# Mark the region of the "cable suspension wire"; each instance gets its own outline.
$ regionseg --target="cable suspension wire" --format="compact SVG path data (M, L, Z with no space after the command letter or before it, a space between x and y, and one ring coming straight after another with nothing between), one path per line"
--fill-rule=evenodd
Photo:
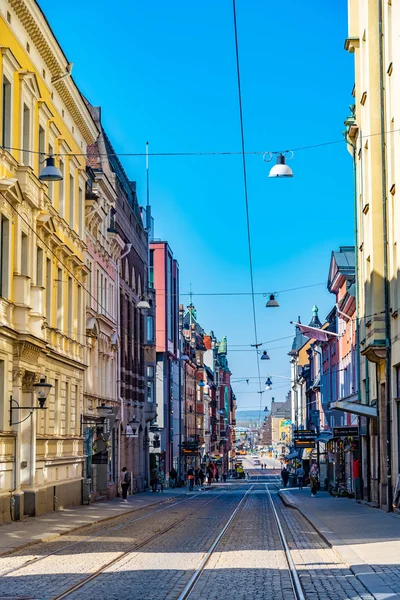
M250 276L252 303L253 323L254 329L255 345L258 346L258 337L256 311L255 298L253 265L250 222L248 194L246 161L243 116L243 110L241 88L241 83L238 39L236 9L236 0L232 0L234 32L235 38L235 47L237 82L239 111L241 142L241 149L243 172L243 177L246 217L247 234ZM259 379L259 391L261 392L262 388L260 367L258 353L256 355L258 377ZM260 414L261 416L262 398L262 394L260 394Z
M162 157L199 156L239 156L244 153L241 151L198 151L188 152L182 151L180 152L153 152L147 153L147 156ZM275 155L289 151L296 152L328 146L347 143L344 137L340 139L302 146L288 150L250 151L245 151L244 155L259 155L270 154ZM146 157L146 152L112 152L108 153L97 153L93 156L100 157ZM49 154L44 152L9 146L0 146L4 150L10 151L27 152L33 154L45 156L49 156ZM89 153L77 153L67 152L63 153L57 152L50 155L56 157L66 157L70 156L79 157L89 157L94 155ZM363 139L383 135L379 132L367 135L362 134ZM399 132L400 129L394 129L383 132L386 135Z

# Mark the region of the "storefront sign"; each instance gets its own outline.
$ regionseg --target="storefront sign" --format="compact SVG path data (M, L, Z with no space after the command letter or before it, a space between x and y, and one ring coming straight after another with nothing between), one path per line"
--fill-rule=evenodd
M294 430L294 438L296 439L311 438L315 438L316 436L315 431L313 430L308 430Z
M339 427L333 428L333 437L358 437L359 433L359 430L357 426L350 426L346 427Z
M308 438L303 439L295 439L294 441L294 445L296 449L299 448L315 448L315 438Z

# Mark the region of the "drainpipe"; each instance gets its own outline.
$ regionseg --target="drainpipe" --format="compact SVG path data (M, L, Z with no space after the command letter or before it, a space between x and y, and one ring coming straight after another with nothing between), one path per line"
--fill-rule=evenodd
M382 184L383 226L383 247L384 269L384 302L385 324L385 344L386 348L385 367L385 373L386 435L386 462L387 484L387 503L389 512L393 510L392 469L391 458L392 450L391 427L391 341L390 304L390 294L388 266L388 232L387 185L386 158L385 110L384 67L383 11L382 0L379 0L378 4L379 20L379 59L380 81L380 110L381 132L381 162Z

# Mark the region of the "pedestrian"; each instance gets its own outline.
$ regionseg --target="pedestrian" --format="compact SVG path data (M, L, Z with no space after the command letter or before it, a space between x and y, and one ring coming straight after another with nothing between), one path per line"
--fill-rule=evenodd
M197 468L195 470L195 485L198 486L200 485L200 470L201 469Z
M297 469L296 473L298 482L298 485L299 489L303 489L305 473L304 469L301 464L301 466Z
M213 479L213 471L210 465L207 470L208 482L208 486L211 486Z
M227 479L227 473L225 469L223 472L222 478L223 476L223 482L226 483Z
M205 478L205 474L202 467L201 469L200 467L199 476L201 487L203 487Z
M216 482L219 482L219 472L218 468L216 468L214 474Z
M193 468L190 465L187 471L187 477L189 484L189 491L193 491L194 482L195 476Z
M169 478L170 486L171 488L175 488L177 483L177 470L176 472L175 468L172 468L169 473Z
M122 492L122 502L128 502L127 497L128 490L130 486L131 482L131 475L127 468L128 467L123 467L123 468L120 475L121 486Z
M160 490L162 494L164 490L164 488L165 478L164 473L160 467L160 469L158 475L158 483L160 486Z
M158 477L158 472L157 468L153 468L151 472L150 480L150 484L152 488L152 492L154 493L157 491Z
M310 471L311 494L311 497L316 497L318 485L319 478L319 474L317 464L313 464Z
M283 483L284 487L287 487L287 485L289 478L289 473L285 466L284 466L281 472L281 476Z

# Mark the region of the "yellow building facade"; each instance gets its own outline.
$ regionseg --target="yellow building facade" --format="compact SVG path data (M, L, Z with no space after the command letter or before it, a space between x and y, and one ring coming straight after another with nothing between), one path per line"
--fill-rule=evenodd
M66 505L81 503L82 464L84 460L81 423L86 341L85 313L87 269L85 262L85 218L86 148L96 140L98 134L95 124L70 74L71 68L37 3L32 0L0 0L0 105L1 109L0 190L0 521L22 518L23 514L37 515ZM10 426L10 397L21 406L37 406L33 385L43 373L52 387L44 411L14 410ZM63 180L47 184L38 179L44 157L56 154L56 164L63 174Z
M400 136L399 132L400 112L399 96L400 92L399 58L400 54L400 4L391 0L349 0L349 29L345 47L354 56L355 76L353 114L346 120L349 149L353 156L355 171L355 185L357 268L358 341L360 353L360 396L352 411L359 416L362 452L362 473L364 498L388 510L392 508L394 489L399 476L400 378L399 265L400 212L396 195L396 176L399 171Z

